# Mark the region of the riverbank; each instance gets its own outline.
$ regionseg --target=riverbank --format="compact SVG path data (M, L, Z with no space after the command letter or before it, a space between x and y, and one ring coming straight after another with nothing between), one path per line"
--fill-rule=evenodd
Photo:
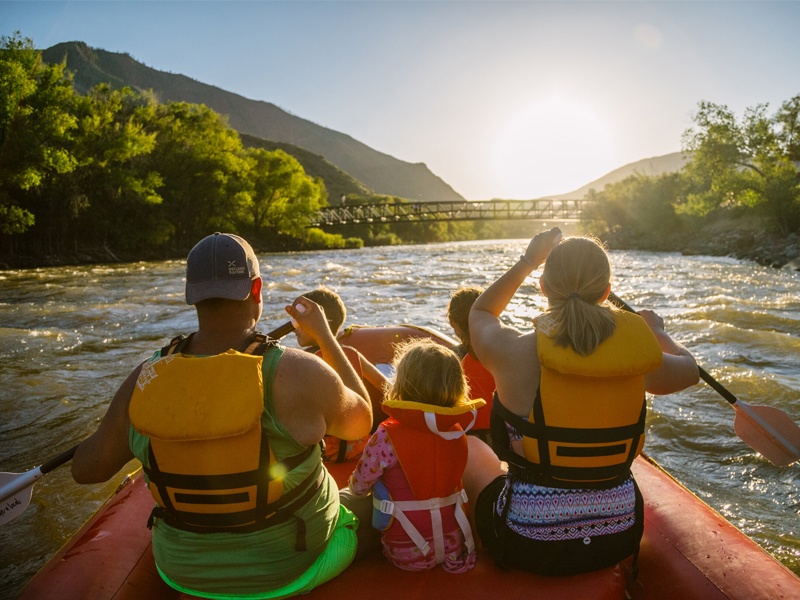
M624 250L677 251L685 255L728 256L743 260L749 260L761 265L779 269L783 268L800 271L800 237L797 233L783 234L766 220L752 218L750 219L724 220L715 221L696 231L634 237L624 232L611 235L604 239L610 248Z
M619 250L641 250L661 252L679 252L686 255L728 256L775 268L784 268L800 271L800 236L796 233L784 235L766 221L754 218L750 219L722 220L712 223L697 231L676 233L666 232L661 235L631 236L628 231L609 235L603 238L609 248ZM174 256L136 256L112 250L106 247L85 248L79 253L57 255L41 254L36 256L24 255L0 255L0 270L93 264L103 264L149 260L183 259L186 255Z

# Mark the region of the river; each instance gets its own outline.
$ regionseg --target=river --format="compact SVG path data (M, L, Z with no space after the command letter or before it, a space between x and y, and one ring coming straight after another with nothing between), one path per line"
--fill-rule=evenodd
M194 311L183 302L183 260L123 264L0 271L0 471L23 472L72 446L96 428L116 388L130 370L175 334L194 330ZM634 307L651 308L663 315L669 332L696 354L699 363L741 400L779 408L800 423L800 273L773 269L734 259L661 253L613 251L614 291ZM260 255L264 285L263 332L285 323L284 305L322 282L340 293L348 306L347 324L385 325L406 322L433 327L452 335L444 312L451 292L462 284L487 286L518 258L527 242L502 240L300 253ZM646 451L685 485L800 575L800 467L776 468L739 439L733 429L734 410L703 382L681 393L649 399ZM0 596L15 597L25 582L55 553L138 463L133 462L107 485L83 486L73 483L68 467L55 470L37 484L28 510L0 529ZM531 319L545 305L531 276L507 309L508 322L521 329L530 329ZM295 346L293 334L284 343Z

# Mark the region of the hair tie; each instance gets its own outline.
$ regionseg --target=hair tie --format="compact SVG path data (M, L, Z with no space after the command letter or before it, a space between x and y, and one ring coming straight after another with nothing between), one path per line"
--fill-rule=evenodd
M572 292L567 296L567 300L574 298L582 299L580 293L576 292Z

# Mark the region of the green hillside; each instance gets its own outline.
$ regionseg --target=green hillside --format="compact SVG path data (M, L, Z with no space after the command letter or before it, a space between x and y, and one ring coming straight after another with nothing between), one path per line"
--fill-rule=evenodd
M409 163L373 149L349 136L293 115L270 103L248 99L236 94L194 80L183 75L164 72L146 66L127 54L110 52L89 47L84 42L65 42L42 51L44 60L50 63L66 61L67 69L74 74L74 87L81 94L99 83L106 82L115 88L126 86L141 92L152 91L157 99L163 102L180 101L205 105L228 118L229 124L240 133L279 143L289 144L321 156L377 193L422 201L458 201L464 199L422 163Z

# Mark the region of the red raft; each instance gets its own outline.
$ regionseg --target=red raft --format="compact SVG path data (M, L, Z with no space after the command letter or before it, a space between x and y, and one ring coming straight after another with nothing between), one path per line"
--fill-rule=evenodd
M356 562L341 575L305 596L310 600L328 600L356 596L394 600L466 598L565 600L572 598L670 600L759 599L768 600L800 598L800 579L648 458L639 457L632 468L645 500L645 529L640 551L638 579L632 581L629 562L597 572L569 577L542 577L519 571L503 571L496 567L490 555L481 549L475 570L455 576L437 568L424 572L405 572L390 565L380 553ZM41 600L168 599L187 598L162 582L155 568L149 530L144 526L154 504L139 471L125 480L117 491L26 586L19 598ZM344 333L342 343L356 347L375 364L390 363L394 343L412 337L430 337L448 346L454 341L432 330L404 325L388 327L355 327ZM328 464L328 468L340 484L344 485L355 463ZM377 390L370 390L375 401L379 396Z

